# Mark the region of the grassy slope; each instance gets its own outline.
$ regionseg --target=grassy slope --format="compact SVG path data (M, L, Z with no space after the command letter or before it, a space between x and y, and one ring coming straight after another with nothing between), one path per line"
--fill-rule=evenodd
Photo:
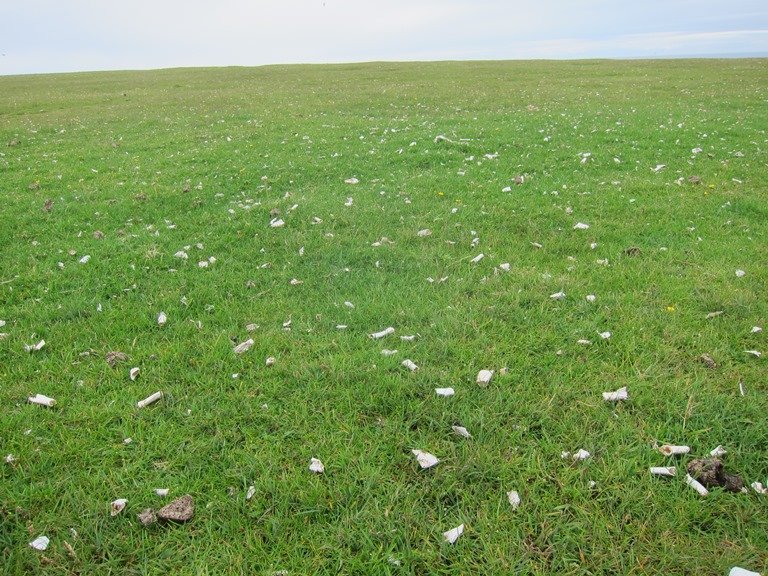
M0 332L1 447L17 460L0 468L0 539L5 573L241 573L287 569L292 573L725 573L733 564L766 569L766 498L717 492L702 500L678 478L670 482L648 477L647 467L664 463L655 443L690 444L696 457L723 443L728 468L765 483L768 418L763 362L742 352L763 347L766 304L766 60L387 64L105 73L0 78L0 143L19 140L0 156L0 251ZM142 528L134 513L162 505L153 487L195 495L198 513L188 526ZM409 449L427 449L442 460L434 470L419 471ZM365 335L390 325L416 341L370 341ZM629 385L631 402L607 407L599 393ZM464 522L468 530L454 547L442 542L441 532ZM582 464L563 462L559 453L584 447L594 456ZM482 391L472 381L479 368L497 369L492 385ZM59 399L52 411L24 403L35 392ZM134 402L161 388L164 401L140 412ZM119 496L130 499L124 516L109 518L108 503ZM44 556L25 545L42 532L53 541ZM131 355L118 370L103 361L111 349ZM43 337L48 345L37 354L26 353L22 345ZM513 512L504 492L518 489L524 504ZM240 357L231 348L251 335L256 345ZM307 471L313 455L327 464L324 477ZM279 209L286 227L269 228L271 209ZM475 436L467 442L450 432L458 422ZM433 387L456 387L454 398L435 397ZM696 359L706 352L720 364L712 371ZM403 358L413 359L422 370L405 374ZM162 309L170 319L162 329L154 321ZM217 261L203 271L196 263L212 255ZM143 370L134 383L126 375L132 365ZM392 358L380 355L382 347L400 349ZM172 256L187 245L188 262ZM596 330L614 333L602 342ZM511 272L494 272L505 261Z

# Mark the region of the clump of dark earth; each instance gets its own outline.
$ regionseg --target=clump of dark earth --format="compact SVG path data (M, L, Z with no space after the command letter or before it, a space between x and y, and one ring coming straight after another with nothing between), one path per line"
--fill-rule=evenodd
M115 367L117 363L125 361L128 357L126 354L118 351L111 351L106 354L105 358L107 362L110 366Z
M687 466L688 473L695 479L708 488L715 487L722 487L731 492L740 492L744 486L744 481L742 477L725 471L722 461L716 458L709 459L699 459L691 461Z
M712 359L712 357L705 353L700 356L700 361L706 364L708 368L714 369L718 367L717 366L716 362Z
M144 526L150 525L156 522L157 518L155 512L151 509L147 508L141 513L137 515L138 518Z
M630 256L638 256L642 254L642 250L638 247L637 246L633 246L624 250L625 255Z
M160 520L178 522L185 522L191 519L194 514L194 504L192 496L188 494L176 499L166 506L160 509L157 514Z

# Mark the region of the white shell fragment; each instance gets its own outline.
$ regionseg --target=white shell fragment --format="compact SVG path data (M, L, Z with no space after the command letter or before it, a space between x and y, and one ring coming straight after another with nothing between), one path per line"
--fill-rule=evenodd
M369 338L375 339L379 339L391 334L392 334L396 331L393 327L389 327L381 331L370 334L369 333Z
M408 359L405 359L401 364L405 367L412 371L415 371L419 369L419 368L415 363Z
M80 264L85 264L90 260L91 256L89 255L84 255L79 261Z
M596 296L591 294L586 296L586 300L590 302L595 302L596 300Z
M566 296L565 292L561 291L550 295L550 298L553 299L557 300L558 299L562 299L566 297Z
M118 499L111 502L111 516L115 516L121 512L122 512L126 505L128 501L125 499Z
M29 546L39 551L45 551L47 548L50 542L49 538L45 536L41 536L29 543Z
M672 477L676 476L676 467L651 467L650 470L651 475L656 475Z
M768 488L764 487L762 483L757 481L751 484L751 486L754 490L755 492L759 494L764 495L768 494Z
M256 489L255 486L251 485L248 489L246 493L246 500L250 500L256 493Z
M610 339L612 334L611 333L610 331L607 331L603 332L598 332L598 335L603 339Z
M265 365L269 367L270 366L274 365L276 361L276 358L274 357L268 357L265 362Z
M698 492L701 496L708 496L709 492L703 485L696 480L689 474L686 477L686 483Z
M420 466L424 469L430 468L434 466L439 463L439 459L430 453L422 451L423 450L413 449L412 452L415 455Z
M670 456L677 455L686 454L690 452L690 447L686 446L663 445L659 448L660 452L666 456Z
M165 325L167 321L167 317L166 313L162 312L158 315L157 320L158 326L162 326L161 327Z
M163 397L162 391L159 391L138 402L137 403L137 408L142 408L157 401Z
M324 473L324 464L320 460L315 458L311 458L311 462L309 467L310 471L320 474Z
M747 273L743 270L736 270L735 275L740 278L745 276L746 274Z
M710 456L715 457L713 458L718 458L725 455L727 452L722 445L719 445L711 451L710 452Z
M33 397L29 397L28 400L31 403L52 407L56 404L56 400L41 394L37 394Z
M758 333L762 332L762 327L758 326L755 326L751 329L751 333Z
M517 509L520 505L522 501L517 491L512 490L512 491L507 492L509 502L513 509Z
M445 396L445 397L454 395L455 394L455 390L450 387L446 387L448 388L436 388L435 391L437 395L441 396Z
M590 226L587 224L580 222L579 222L572 228L579 230L584 230L589 229Z
M239 344L232 349L236 354L240 354L245 352L251 348L254 343L253 339L249 339Z
M274 218L270 220L270 226L274 228L276 228L281 227L285 225L285 221L281 219L277 218Z
M619 389L614 392L604 392L602 393L604 400L610 402L615 401L628 400L628 395L627 388L626 386Z
M468 438L472 438L471 434L468 431L465 427L454 425L453 427L452 425L452 430L457 434L463 437Z
M131 380L135 381L138 376L140 372L140 368L136 367L130 369L129 375Z
M163 497L167 496L169 493L169 489L165 489L157 488L154 491L156 495Z
M30 352L38 351L44 347L45 345L45 340L41 340L35 344L31 345L25 345L25 351Z
M442 534L444 538L449 544L454 544L463 533L464 531L464 524L463 524Z
M486 387L489 383L495 372L491 370L484 369L479 371L476 378L476 383L482 387Z

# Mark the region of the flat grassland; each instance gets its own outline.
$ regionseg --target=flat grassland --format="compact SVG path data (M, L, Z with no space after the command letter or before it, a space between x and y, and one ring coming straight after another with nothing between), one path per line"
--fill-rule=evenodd
M428 63L202 69L0 77L0 574L726 574L733 565L759 571L768 568L768 499L749 485L768 482L768 384L765 363L768 304L768 60L712 60ZM746 494L713 488L703 497L685 483L686 464L720 445L726 470L744 477ZM196 509L190 522L141 525L136 515L186 494L192 495ZM662 444L688 445L691 453L669 459L658 450ZM440 463L422 470L412 450L433 454ZM651 466L677 466L674 478L651 476ZM610 403L601 395L624 387L629 399ZM51 408L27 401L38 393L57 400ZM495 371L486 388L475 383L479 370ZM158 390L163 398L141 409L136 403ZM443 534L462 525L465 532L451 545ZM43 534L51 540L44 551L28 545ZM115 499L128 500L122 513L109 514ZM311 458L322 460L324 473L310 471Z

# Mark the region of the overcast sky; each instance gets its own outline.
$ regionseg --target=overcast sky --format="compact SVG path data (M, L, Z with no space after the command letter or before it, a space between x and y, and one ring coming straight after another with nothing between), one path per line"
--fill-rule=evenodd
M180 67L376 61L609 58L708 55L768 55L768 0L143 0L0 0L0 75L11 74Z

